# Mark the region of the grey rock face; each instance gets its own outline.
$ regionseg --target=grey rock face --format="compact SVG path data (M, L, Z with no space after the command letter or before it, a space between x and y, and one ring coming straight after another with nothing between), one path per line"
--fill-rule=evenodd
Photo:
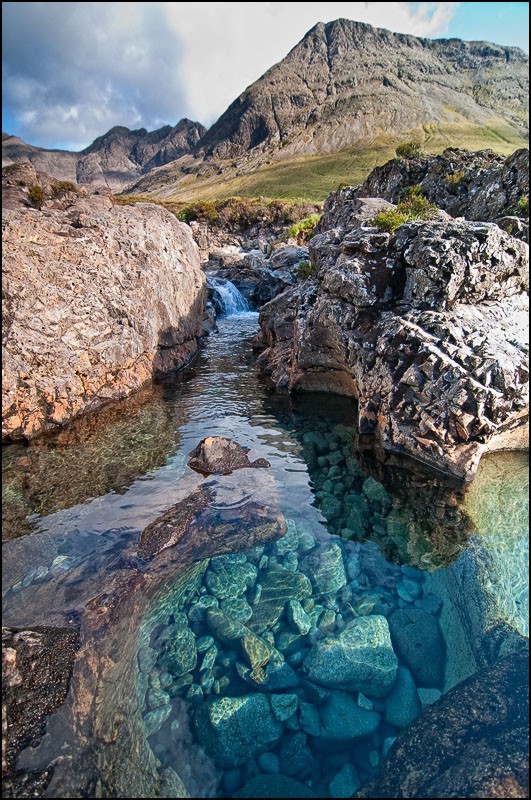
M283 60L274 66L237 98L204 136L195 151L195 159L186 156L179 162L139 181L132 190L141 192L161 189L171 179L178 182L191 172L215 174L222 160L235 159L235 169L244 169L251 156L254 168L265 161L306 153L329 153L373 138L375 129L397 134L421 127L423 123L455 124L454 107L473 125L490 125L496 118L500 128L512 132L525 130L527 123L527 58L521 50L486 43L428 39L393 33L363 23L341 19L314 26Z
M2 140L2 166L29 160L36 169L48 173L56 178L86 184L103 185L118 189L154 168L165 164L189 152L207 130L199 123L183 119L173 127L168 125L149 133L146 129L132 130L122 126L116 126L95 140L91 145L81 152L50 150L33 146L14 136L8 136Z
M454 220L441 213L436 220L403 224L393 235L365 225L359 203L345 200L349 207L341 213L342 198L336 195L336 206L330 205L321 224L321 232L310 241L310 256L317 269L317 276L290 289L263 307L260 318L262 343L266 348L258 360L279 390L325 390L357 397L360 433L374 435L374 444L405 453L466 480L473 476L482 453L489 449L527 446L528 393L528 351L527 336L528 246L493 223ZM346 219L346 226L324 229L330 223Z

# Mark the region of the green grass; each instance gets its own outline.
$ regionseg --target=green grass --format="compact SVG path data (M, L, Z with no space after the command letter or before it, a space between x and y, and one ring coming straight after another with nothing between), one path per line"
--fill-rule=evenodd
M432 218L437 210L437 206L431 203L422 194L420 186L414 185L409 187L405 199L394 208L380 212L369 222L384 231L392 233L403 224L407 222L412 222Z
M528 143L508 125L504 125L495 120L491 126L471 125L456 113L456 124L425 124L422 129L403 133L399 141L382 136L375 138L371 144L350 147L339 152L321 155L296 156L261 166L250 172L239 171L229 162L220 162L211 169L210 174L201 177L181 172L178 167L161 168L153 174L145 190L146 198L159 198L167 202L191 203L201 200L215 200L233 197L266 197L301 203L320 203L340 185L355 185L361 183L374 168L396 157L396 147L415 139L426 153L439 154L448 147L457 147L472 150L490 149L507 156L519 147L528 147Z

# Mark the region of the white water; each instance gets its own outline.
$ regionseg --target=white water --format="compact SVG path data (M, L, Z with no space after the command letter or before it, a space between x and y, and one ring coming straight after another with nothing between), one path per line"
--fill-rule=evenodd
M219 307L220 316L229 316L249 310L249 306L247 301L232 282L226 279L207 276L207 284L215 295L214 304Z

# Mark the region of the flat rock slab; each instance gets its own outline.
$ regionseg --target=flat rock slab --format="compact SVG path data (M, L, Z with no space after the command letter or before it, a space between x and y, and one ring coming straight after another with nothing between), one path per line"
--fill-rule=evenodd
M228 474L238 469L252 467L269 467L270 463L260 457L251 463L247 455L249 448L243 447L237 443L224 437L215 436L203 439L190 455L188 465L193 469L204 474Z

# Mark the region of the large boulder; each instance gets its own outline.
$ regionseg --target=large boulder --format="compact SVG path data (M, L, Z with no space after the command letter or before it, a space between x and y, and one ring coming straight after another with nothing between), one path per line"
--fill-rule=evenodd
M358 198L345 211L346 226L324 230L310 241L310 254L317 271L316 278L298 284L263 307L260 317L263 352L258 360L279 391L315 390L330 391L358 398L359 433L372 436L373 445L405 454L464 480L473 477L482 454L488 450L526 447L528 443L528 245L491 223L453 220L441 211L436 219L402 225L393 235L367 225L365 205ZM329 217L332 223L342 220L339 210Z
M232 769L241 765L255 756L267 750L278 741L283 731L283 725L275 719L268 698L262 694L251 694L238 697L225 697L202 705L195 714L194 722L198 738L208 753L215 761L217 765L226 769Z
M464 680L430 706L398 736L379 775L354 796L368 798L441 798L486 797L491 798L528 797L529 765L529 644L521 639L520 650Z
M86 190L59 192L60 197L46 201L39 210L28 205L28 185L8 186L8 192L19 191L20 197L3 210L3 438L26 439L63 425L74 417L116 399L122 398L152 379L154 374L183 366L196 351L205 296L205 280L199 265L199 254L188 227L160 206L145 203L118 207L104 190L89 194ZM20 180L41 186L29 174Z
M379 615L357 617L339 634L316 640L304 661L302 668L309 680L328 687L344 687L351 691L358 691L378 697L386 694L393 685L396 678L398 660L393 650L386 618Z

